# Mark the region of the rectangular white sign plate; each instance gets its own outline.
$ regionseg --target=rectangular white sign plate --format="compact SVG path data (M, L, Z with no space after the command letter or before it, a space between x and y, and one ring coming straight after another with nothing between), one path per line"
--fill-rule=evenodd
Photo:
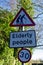
M29 47L36 47L37 46L36 43L36 35L35 30L29 30L27 31L14 32L11 32L10 35L10 47L12 48L16 48Z

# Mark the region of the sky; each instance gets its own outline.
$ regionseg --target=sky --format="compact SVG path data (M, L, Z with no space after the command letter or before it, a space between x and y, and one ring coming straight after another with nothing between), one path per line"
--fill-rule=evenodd
M36 36L40 39L37 41L37 45L38 45L42 44L43 45L43 18L43 14L42 14L38 16L40 18L33 19L36 24L34 28L36 32ZM33 48L33 52L32 59L36 60L39 59L43 60L43 46L40 46L39 47ZM34 3L42 5L42 8L34 5L34 9L35 13L34 16L35 18L38 14L43 12L43 0L32 0L33 2ZM6 1L9 2L9 0L0 0L0 6L4 8L5 9L10 9L9 4L6 4ZM39 31L39 32L38 33L38 31Z
M5 8L3 9L11 10L10 1L10 0L0 0L0 7ZM14 8L16 8L16 4L17 4L16 0L11 0L12 3L11 2L12 6L14 3Z
M43 58L43 49L34 49L34 50L31 60L41 60L42 62Z
M35 19L34 20L36 24L35 29L37 38L38 37L39 38L37 42L37 45L40 45L35 48L33 48L33 51L32 58L30 59L35 60L43 60L43 18L43 14L42 14L38 16L40 17ZM39 14L43 12L43 0L33 0L33 4L34 3L42 5L42 8L37 6L33 6L35 7L35 16L34 14L35 17ZM40 46L41 44L42 46Z
M0 0L0 7L4 7L2 8L10 10L9 4L5 3L10 1L8 0Z

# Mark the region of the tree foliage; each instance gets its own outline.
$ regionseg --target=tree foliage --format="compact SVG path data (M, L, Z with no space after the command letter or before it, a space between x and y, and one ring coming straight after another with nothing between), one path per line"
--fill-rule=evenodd
M25 9L30 16L32 17L34 13L33 6L31 0L21 0L21 4L24 9L25 7Z
M12 62L13 58L13 49L9 48L9 41L10 37L9 39L10 35L9 37L10 34L10 30L11 31L15 30L12 28L11 29L9 25L10 21L14 18L13 17L12 13L8 11L1 8L0 9L0 61L2 61L0 65L11 65L11 64L13 61Z

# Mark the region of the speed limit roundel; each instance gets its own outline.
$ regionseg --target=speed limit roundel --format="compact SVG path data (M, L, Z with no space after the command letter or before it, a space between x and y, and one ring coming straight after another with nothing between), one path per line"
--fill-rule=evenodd
M25 63L30 61L31 57L31 52L27 49L21 49L18 53L18 58L21 62Z

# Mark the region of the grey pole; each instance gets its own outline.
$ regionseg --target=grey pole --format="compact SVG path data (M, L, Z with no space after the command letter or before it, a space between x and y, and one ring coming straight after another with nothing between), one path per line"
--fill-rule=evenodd
M21 64L24 65L24 63Z
M25 31L24 26L20 26L19 29L19 31L24 31L24 29ZM22 63L22 65L25 65L25 63Z

